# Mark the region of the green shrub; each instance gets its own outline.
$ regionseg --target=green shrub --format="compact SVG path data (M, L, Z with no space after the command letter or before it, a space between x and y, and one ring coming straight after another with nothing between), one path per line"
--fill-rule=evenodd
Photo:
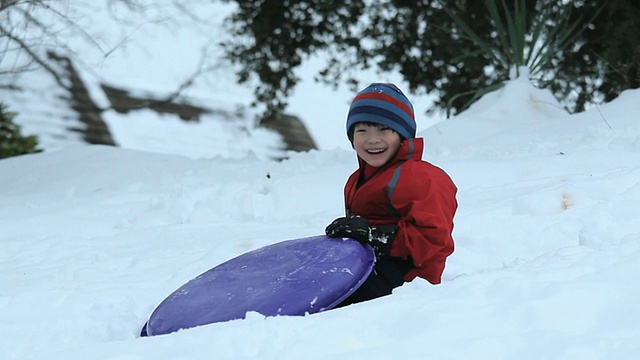
M37 148L38 142L37 136L33 135L29 136L23 136L20 132L20 126L14 123L13 120L17 113L7 111L6 105L0 103L0 159L26 154L41 152L42 150Z
M521 70L525 70L530 79L540 83L550 76L549 69L556 67L559 53L570 53L569 49L577 46L576 42L587 28L583 16L572 17L573 3L558 7L558 2L554 1L537 2L533 12L527 10L526 0L514 0L510 3L513 9L510 8L505 0L485 0L491 26L491 38L487 39L474 29L474 24L464 20L459 14L463 11L454 4L440 0L441 6L459 28L459 35L461 39L475 43L479 52L465 55L470 57L482 54L490 58L492 67L509 70L509 77L512 79L520 75ZM451 110L453 102L459 97L466 97L473 94L469 101L461 108L464 109L488 92L494 91L503 85L500 80L474 90L452 96L447 105L447 115ZM586 23L590 24L603 9L604 3L592 13Z

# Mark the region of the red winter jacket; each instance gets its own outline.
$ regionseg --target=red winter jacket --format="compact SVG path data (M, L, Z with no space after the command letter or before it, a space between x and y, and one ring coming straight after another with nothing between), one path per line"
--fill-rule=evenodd
M423 139L415 138L404 141L395 157L385 165L374 172L369 179L358 185L362 173L367 165L359 158L360 167L349 178L345 186L345 203L347 216L359 215L369 220L374 226L394 224L398 225L399 229L392 246L390 255L406 259L411 258L415 267L406 274L405 280L410 281L419 276L434 284L440 284L446 258L455 250L452 236L453 220L457 207L456 195L457 189L448 175L441 169L427 162L421 160L423 149Z

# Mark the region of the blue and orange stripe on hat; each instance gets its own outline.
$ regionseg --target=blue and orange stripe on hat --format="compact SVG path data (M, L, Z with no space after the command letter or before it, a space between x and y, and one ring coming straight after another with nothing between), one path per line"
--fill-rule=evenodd
M353 138L353 125L360 122L368 122L375 123L387 126L397 132L405 139L414 138L416 133L416 125L413 105L403 93L396 85L389 83L373 83L358 93L352 102L348 113L346 126L349 139L351 142Z

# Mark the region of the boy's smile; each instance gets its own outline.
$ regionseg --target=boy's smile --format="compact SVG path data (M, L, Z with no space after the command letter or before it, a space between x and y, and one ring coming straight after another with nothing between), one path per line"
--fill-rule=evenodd
M390 128L384 125L363 122L354 124L354 131L353 146L359 156L369 165L373 167L380 167L387 163L396 153L400 146L401 142L400 135Z

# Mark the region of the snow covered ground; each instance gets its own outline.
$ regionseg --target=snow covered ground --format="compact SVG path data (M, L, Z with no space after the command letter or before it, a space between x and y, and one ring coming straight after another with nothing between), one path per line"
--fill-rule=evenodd
M265 317L252 313L245 319L199 327L163 336L140 338L138 332L157 304L186 281L229 258L278 241L321 234L326 224L343 212L342 186L357 162L344 133L344 120L352 93L335 93L304 81L292 99L292 107L306 122L322 150L291 155L284 163L266 160L274 134L252 129L246 136L215 123L187 124L159 120L141 112L136 120L125 123L114 114L104 114L123 148L80 145L80 141L54 133L73 116L56 102L57 93L46 90L48 80L28 82L42 98L19 94L14 112L37 114L44 122L23 124L27 133L47 132L50 152L0 160L0 352L2 359L379 359L640 359L640 288L636 284L640 274L640 129L637 113L640 90L628 91L612 102L574 116L564 112L549 93L534 88L523 78L484 98L463 114L434 125L417 110L419 135L426 139L425 159L447 170L459 188L455 233L456 250L448 262L442 284L435 286L418 279L400 288L389 297L305 317ZM170 34L149 30L145 25L128 34L126 52L114 52L92 76L127 82L141 90L167 91L190 70L187 46L163 54ZM251 102L251 91L233 86L230 78L214 93L196 89L190 96L220 99L226 109ZM178 42L177 47L220 35L214 30L173 27L170 35L191 39ZM412 97L418 110L428 107L424 98ZM203 6L203 17L221 14ZM100 23L100 16L77 19ZM134 47L138 43L149 43L147 50ZM118 33L104 30L105 39Z
M455 234L457 248L447 265L442 285L435 286L418 279L396 290L392 296L305 317L264 317L254 313L245 319L194 328L163 336L139 339L138 332L156 305L180 285L209 268L239 254L283 240L321 234L326 224L342 213L342 183L357 164L352 150L338 149L291 155L287 162L272 162L250 155L236 160L222 157L194 159L183 156L97 146L81 146L0 161L0 348L4 359L239 359L416 358L449 359L632 359L640 357L640 224L640 125L636 119L640 91L627 91L614 101L582 114L566 115L549 95L520 79L487 96L463 114L419 133L427 141L426 159L446 169L459 187Z

